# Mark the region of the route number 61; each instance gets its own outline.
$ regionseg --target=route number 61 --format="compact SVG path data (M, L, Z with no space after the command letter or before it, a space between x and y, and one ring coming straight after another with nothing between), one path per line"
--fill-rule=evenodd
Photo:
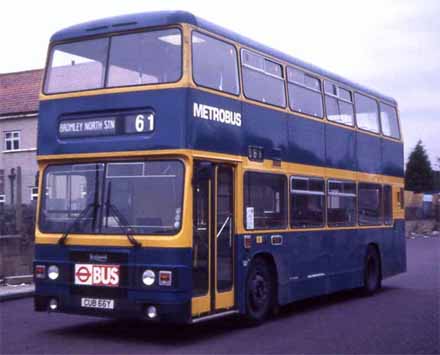
M135 119L135 126L136 132L150 132L154 130L154 114L150 113L146 115L142 114L138 114Z

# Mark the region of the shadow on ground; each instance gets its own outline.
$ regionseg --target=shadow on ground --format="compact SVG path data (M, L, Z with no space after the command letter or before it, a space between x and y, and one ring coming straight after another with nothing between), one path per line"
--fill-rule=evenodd
M251 326L235 315L231 317L190 325L178 325L162 324L139 321L115 320L98 319L89 323L59 328L47 331L53 334L64 337L85 338L90 339L95 338L138 342L140 341L153 344L164 345L182 346L207 340L207 339L231 332L245 331ZM320 309L341 303L350 302L356 302L360 300L361 294L359 290L351 290L329 295L323 296L296 302L281 308L278 315L268 320L266 324L271 324L282 321L288 317L293 317L319 311ZM379 294L393 292L399 290L398 288L388 287L384 287Z

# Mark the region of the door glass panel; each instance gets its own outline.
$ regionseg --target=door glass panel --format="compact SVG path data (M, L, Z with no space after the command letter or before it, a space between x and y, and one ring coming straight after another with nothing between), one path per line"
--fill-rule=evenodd
M216 232L217 246L217 287L218 291L223 291L230 290L232 286L233 275L232 256L233 210L233 171L231 167L218 167L217 180L217 228Z
M209 201L210 179L202 179L204 180L196 181L194 188L194 212L193 217L194 234L193 249L193 296L207 295L209 283L209 227L210 223L209 210L210 212Z

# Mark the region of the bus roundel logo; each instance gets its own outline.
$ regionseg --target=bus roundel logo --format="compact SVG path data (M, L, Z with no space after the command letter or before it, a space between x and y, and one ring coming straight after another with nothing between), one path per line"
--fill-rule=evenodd
M86 282L91 276L91 274L88 268L84 266L83 266L79 268L78 269L75 274L75 275L80 282Z

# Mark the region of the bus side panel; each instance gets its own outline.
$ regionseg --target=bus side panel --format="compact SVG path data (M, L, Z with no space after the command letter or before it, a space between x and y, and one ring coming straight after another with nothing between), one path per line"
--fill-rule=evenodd
M385 139L382 139L382 174L395 176L402 177L404 176L404 159L403 144Z
M325 128L326 132L326 162L328 167L352 170L356 170L356 137L354 131L333 125L327 124Z
M350 229L348 230L331 230L326 232L330 241L330 258L328 272L328 282L327 293L335 292L340 290L360 287L362 284L362 274L366 239L361 230Z
M250 262L255 255L262 253L271 255L275 262L278 279L278 302L282 305L295 301L316 296L359 287L363 286L364 264L367 247L371 242L378 246L382 263L382 272L384 278L406 271L406 255L404 229L404 221L397 219L393 228L381 228L311 231L282 233L283 239L283 245L275 246L270 243L271 233L262 234L264 243L256 244L256 236L252 234L252 247L247 251L244 247L243 236L237 236L236 240L237 260L236 276L237 284L236 302L241 313L245 313L245 292L246 278Z
M245 149L249 145L253 145L263 147L264 155L264 159L278 159L288 160L287 155L287 131L288 127L286 118L289 118L286 113L262 107L258 105L251 104L244 102L243 105L243 130ZM247 155L247 151L245 151L243 155Z
M372 173L381 174L382 170L381 145L380 138L358 132L356 132L357 140L357 168L358 171Z
M287 120L288 122L288 154L289 160L299 163L312 165L325 166L325 123L307 119L301 117L289 116Z
M284 303L315 296L322 294L326 292L326 284L324 275L329 266L329 239L324 231L305 231L289 233L284 237L285 241L282 247L285 251L285 262L288 266L289 273L286 278L288 285L288 293L285 295L280 294L280 302Z
M406 248L405 225L405 220L396 220L392 229L388 229L384 230L384 236L381 250L382 258L382 273L383 279L406 271L407 267L406 262Z
M241 112L241 102L220 95L216 95L202 91L189 88L187 116L187 147L193 149L233 154L247 154L245 144L242 140L242 131L245 126Z

